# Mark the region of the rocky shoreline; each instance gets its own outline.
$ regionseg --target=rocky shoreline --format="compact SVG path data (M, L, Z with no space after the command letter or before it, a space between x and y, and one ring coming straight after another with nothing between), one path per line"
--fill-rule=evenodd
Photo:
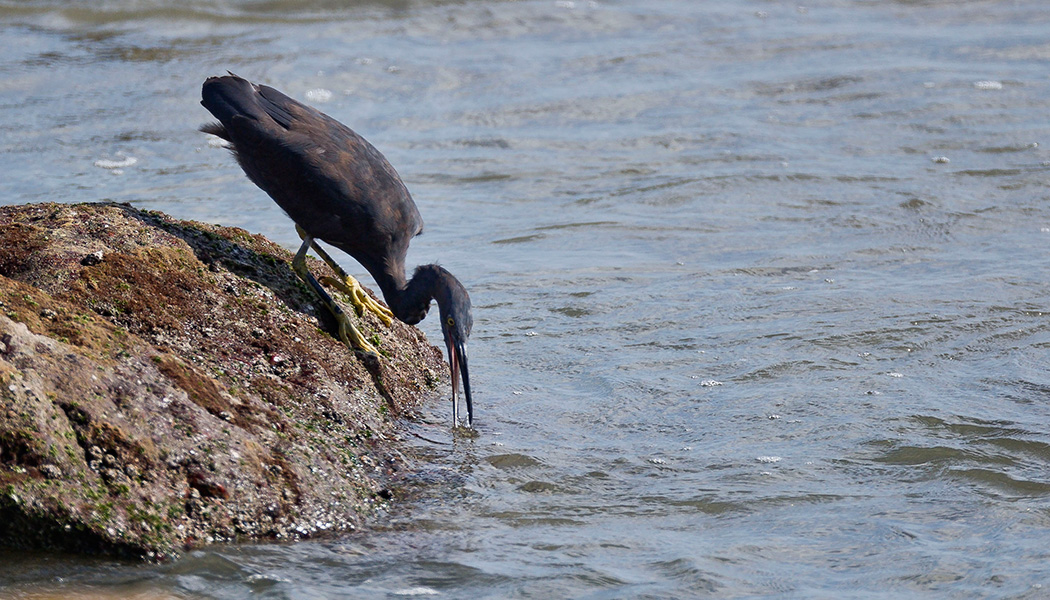
M48 204L0 207L0 547L62 550L155 560L176 556L182 550L219 541L296 538L354 529L390 497L389 480L407 465L399 450L397 420L434 395L447 378L440 350L430 345L420 331L397 321L388 329L369 313L355 321L382 355L377 361L352 352L333 336L334 322L290 269L291 253L262 237L243 230L183 221L124 205L100 204ZM327 265L313 260L314 273L326 273Z

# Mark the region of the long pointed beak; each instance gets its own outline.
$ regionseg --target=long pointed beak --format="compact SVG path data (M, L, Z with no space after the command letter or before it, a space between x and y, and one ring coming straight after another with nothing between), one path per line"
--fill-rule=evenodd
M463 342L446 339L446 347L448 352L451 375L453 414L454 425L458 425L458 401L457 397L460 375L462 375L463 388L466 401L468 418L468 427L472 427L473 416L472 399L470 389L467 356Z

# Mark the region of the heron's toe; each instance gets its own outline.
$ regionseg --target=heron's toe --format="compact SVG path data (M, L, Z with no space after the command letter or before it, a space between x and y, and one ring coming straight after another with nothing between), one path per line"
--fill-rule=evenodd
M344 313L339 320L339 336L343 343L353 350L360 351L368 355L373 356L378 358L378 351L361 333L349 320Z
M324 284L338 289L348 296L350 302L359 316L363 315L364 310L368 310L374 314L388 327L392 324L393 314L391 310L377 301L362 287L358 281L351 276L347 276L343 281L330 277L323 277L321 280Z

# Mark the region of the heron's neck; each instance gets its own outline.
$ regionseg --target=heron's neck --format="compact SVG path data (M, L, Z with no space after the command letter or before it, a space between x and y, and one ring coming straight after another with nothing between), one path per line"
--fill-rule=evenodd
M409 324L415 324L424 318L431 301L436 298L440 300L445 296L441 294L446 276L450 276L446 270L439 266L431 264L417 267L411 280L406 281L403 269L390 272L388 280L379 283L385 298L395 316L400 320Z
M401 303L401 299L407 286L407 282L403 265L398 265L386 265L378 273L370 269L382 293L385 300L396 316L398 312L398 307Z

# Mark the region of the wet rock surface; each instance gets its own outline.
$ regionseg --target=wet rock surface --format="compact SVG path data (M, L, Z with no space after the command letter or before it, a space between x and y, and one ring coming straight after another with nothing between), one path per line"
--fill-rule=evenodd
M354 529L391 495L386 486L406 466L398 448L397 420L434 395L445 377L441 353L416 329L397 322L389 329L368 313L354 322L382 353L378 361L353 353L334 337L335 323L290 270L291 253L264 238L238 229L175 220L165 215L114 204L46 205L0 207L0 547L44 548L154 559L174 556L182 549L220 541L251 539L288 539ZM320 261L310 264L317 274L328 272Z

